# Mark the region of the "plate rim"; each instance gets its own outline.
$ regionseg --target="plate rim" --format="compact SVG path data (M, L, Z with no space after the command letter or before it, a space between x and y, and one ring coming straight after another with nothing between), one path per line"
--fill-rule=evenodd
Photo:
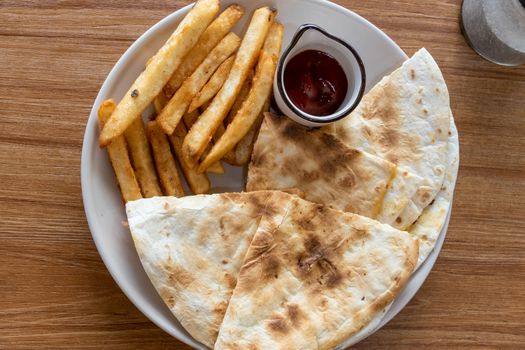
M116 76L120 74L125 62L129 60L133 53L158 32L175 21L177 16L186 14L195 3L191 3L170 13L151 26L134 41L125 51L116 62L102 84L92 105L86 125L82 145L80 173L82 197L85 214L90 232L98 252L106 268L117 285L132 304L148 319L165 332L180 341L194 348L202 346L199 342L177 330L179 334L175 335L172 331L167 329L156 314L146 311L146 305L142 305L135 294L133 288L126 286L116 272L113 264L109 262L106 249L101 241L93 231L97 230L96 225L97 217L93 209L94 205L94 196L90 191L89 176L91 151L93 144L92 140L97 129L95 126L97 109L109 89L110 82L114 81ZM453 197L451 202L446 219L435 246L431 253L414 274L422 270L424 275L417 287L407 295L395 310L388 310L376 327L361 336L357 332L357 338L349 346L360 342L376 332L397 315L418 292L430 273L439 255L447 233L452 211ZM384 42L408 59L408 57L402 48L384 32L368 20L351 10L340 5L324 0L302 0L302 2L324 6L345 14L363 22L377 34L383 38ZM394 302L406 291L402 290ZM278 2L284 0L274 0Z

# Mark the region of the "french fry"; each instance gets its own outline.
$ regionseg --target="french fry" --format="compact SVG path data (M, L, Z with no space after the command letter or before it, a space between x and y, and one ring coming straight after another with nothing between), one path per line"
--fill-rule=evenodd
M226 116L233 104L250 70L255 64L259 55L269 30L275 18L276 12L268 7L262 7L254 12L252 19L239 49L233 66L228 78L219 92L210 105L193 126L184 140L183 149L184 158L191 167L195 167L199 159L209 143L213 135Z
M154 108L157 115L159 115L162 110L165 106L167 104L168 100L164 92L164 90L160 90L162 91L154 98L153 103ZM151 62L153 58L153 56L148 59L148 60L145 67L147 67Z
M173 133L195 95L199 92L222 62L223 62L236 51L240 43L240 39L235 33L230 33L222 39L220 43L212 50L208 56L191 76L186 80L164 108L157 119L159 125L164 131L168 135Z
M135 171L136 177L140 185L144 198L149 198L162 195L150 150L148 139L146 135L142 118L138 118L126 129L124 136L128 146L130 156L132 160Z
M227 152L222 158L223 161L233 166L238 166L236 158L235 150L230 150L232 151ZM209 154L209 150L208 152L203 154L202 160L204 160Z
M269 111L270 107L270 99L268 99L263 108L257 119L250 129L248 133L242 138L236 146L234 151L235 157L235 164L233 165L242 166L247 164L250 162L254 147L254 144L257 138L265 113Z
M147 132L152 148L159 177L164 191L164 195L171 196L182 197L184 196L184 192L178 173L177 167L171 151L167 136L162 131L158 126L156 121L150 121L147 125Z
M232 56L223 62L215 72L210 79L197 95L193 99L188 109L190 113L196 110L204 104L212 99L217 93L223 85L228 76L234 61L235 57Z
M207 102L204 105L199 108L201 116L204 113L211 104L212 100Z
M242 87L240 92L235 101L229 113L224 122L226 126L231 123L233 119L242 106L248 95L252 86L253 80L254 72L252 69ZM236 158L235 150L230 150L227 154L223 156L223 160L227 163L231 165L237 166L239 165Z
M221 175L225 173L225 170L221 162L219 160L211 165L210 166L206 171L208 173L219 174ZM212 148L208 148L203 155L207 155L211 149Z
M169 80L164 90L168 97L172 97L184 82L204 60L212 49L223 39L244 14L244 9L238 5L232 5L222 12L209 26L204 32L195 46L193 47L180 66L173 74Z
M102 147L106 147L115 138L123 134L135 119L139 118L141 114L161 91L175 71L180 65L183 59L194 46L203 32L219 11L219 0L198 0L192 9L179 25L170 38L152 59L145 69L135 81L119 103L100 134L99 142Z
M242 105L248 96L253 83L254 72L255 71L251 70L238 95L228 115L225 120L224 124L226 125L230 124L233 119L242 106Z
M226 130L223 123L221 123L212 138L213 142L211 142L208 146L206 150L201 157L201 160L204 160L209 154L214 144L218 142ZM222 160L231 165L236 165L235 153L232 151L230 151L222 157ZM208 171L210 170L205 170Z
M221 123L213 136L213 142L209 143L207 147L201 158L201 159L205 159L208 155L212 148L213 144L219 140L225 132L225 128L223 124ZM216 164L218 163L222 169L222 172L219 172L219 174L224 174L224 168L221 163L220 160L216 160L218 161L210 165L206 171L209 172L213 173L217 173L216 170L217 168Z
M142 196L138 182L135 176L127 150L126 142L123 136L121 136L114 139L112 143L106 148L119 185L122 196L125 202L141 199ZM114 100L106 100L100 105L98 112L98 117L101 129L102 129L116 107Z
M209 192L210 186L210 182L206 174L198 174L195 168L193 169L190 168L182 156L182 147L184 138L186 135L186 129L183 123L179 123L174 133L168 137L172 145L178 160L187 182L190 188L194 194L205 194Z
M198 111L194 111L192 112L188 112L184 114L183 119L185 125L187 130L189 130L193 125L198 118L199 117L199 113Z
M252 87L247 98L222 137L213 147L210 153L198 168L198 172L204 172L208 167L234 148L237 143L247 134L259 115L272 90L273 80L282 43L283 26L275 21L269 32L262 51L256 71Z
M153 101L153 103L155 110L158 116L162 111L163 109L166 105L168 101L167 97L166 96L162 90L155 98Z
M183 117L184 124L188 130L192 126L199 116L198 110L190 113L186 113ZM225 173L225 169L220 161L218 161L210 166L207 170L208 173L223 174ZM207 155L211 149L211 147L208 147L204 154Z
M222 137L226 130L223 124L221 123L217 129L214 135L213 136L213 140L216 141L217 141Z

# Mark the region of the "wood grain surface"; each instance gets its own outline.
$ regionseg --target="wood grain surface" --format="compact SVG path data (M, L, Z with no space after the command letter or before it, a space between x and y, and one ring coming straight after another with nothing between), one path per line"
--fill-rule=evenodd
M153 24L189 2L177 0L44 0L0 0L0 349L189 349L154 325L130 303L109 275L94 246L83 211L80 183L80 158L84 128L94 99L107 74L128 46ZM461 35L459 26L460 0L424 1L394 0L338 0L340 4L367 18L388 34L410 55L424 45L432 52L442 69L450 90L452 107L460 133L461 165L452 219L445 244L432 273L410 304L388 325L359 345L355 349L525 348L525 67L505 68L488 63L471 51Z

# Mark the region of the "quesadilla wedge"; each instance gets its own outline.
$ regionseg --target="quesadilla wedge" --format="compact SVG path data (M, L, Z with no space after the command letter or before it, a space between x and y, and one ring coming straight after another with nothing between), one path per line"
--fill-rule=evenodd
M244 260L235 289L230 300L215 346L215 350L261 349L331 349L361 330L397 296L414 269L418 256L418 241L407 233L358 215L341 212L291 196L286 215L279 221L262 219Z
M254 192L196 196L180 198L170 197L160 197L130 202L126 206L129 225L136 248L143 266L155 288L166 304L182 325L196 340L212 348L232 291L235 286L238 273L246 252L261 219L265 215L279 220L283 203L279 203L272 192Z
M417 259L417 240L407 233L354 214L340 212L281 191L258 191L258 192L192 196L183 198L159 197L129 202L127 206L128 222L141 262L152 283L168 307L183 326L196 339L212 349L216 339L222 322L242 266L246 269L246 251L259 249L259 241L252 241L255 234L263 235L275 229L277 242L287 242L285 246L276 246L278 252L284 247L293 255L306 248L304 257L287 255L290 259L300 258L304 282L314 282L309 286L320 285L319 291L335 298L344 295L345 302L340 312L333 316L333 321L346 319L353 326L350 332L347 327L336 336L346 339L370 322L379 320L386 306L390 304L410 274ZM244 288L253 280L255 289L267 290L258 279L270 276L269 285L273 285L273 271L262 269L263 275L251 275L249 282L241 273ZM335 301L319 301L326 310L333 310ZM274 304L273 297L268 296L267 300L260 300L253 305ZM280 267L277 280L288 275ZM350 298L350 293L359 293L359 302L355 304L357 296ZM275 290L277 299L287 291ZM275 284L277 288L287 285Z
M254 150L248 173L246 191L267 190L279 190L294 188L303 191L307 200L331 206L336 209L351 212L376 219L381 222L391 224L405 208L424 179L407 171L399 171L393 163L348 146L337 137L319 129L309 130L286 118L267 113L263 122Z
M409 227L420 214L424 208L430 204L440 190L445 175L448 151L447 146L451 114L448 90L439 67L426 49L421 49L395 71L384 78L366 94L357 109L344 119L324 128L325 131L333 133L349 146L385 159L397 165L402 172L406 171L425 180L418 187L406 210L401 213L396 220L395 226L403 229Z
M432 251L442 230L451 206L459 167L459 142L457 129L452 117L451 122L451 132L448 143L449 155L449 160L446 174L443 186L431 205L428 206L414 224L407 230L413 235L419 239L420 243L419 257L417 267L421 265Z

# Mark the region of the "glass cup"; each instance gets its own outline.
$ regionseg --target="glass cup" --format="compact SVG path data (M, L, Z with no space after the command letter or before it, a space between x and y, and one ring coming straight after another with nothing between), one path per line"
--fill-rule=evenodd
M484 58L494 63L502 65L511 66L525 64L525 0L463 0L461 17L463 33L467 41L474 51Z

